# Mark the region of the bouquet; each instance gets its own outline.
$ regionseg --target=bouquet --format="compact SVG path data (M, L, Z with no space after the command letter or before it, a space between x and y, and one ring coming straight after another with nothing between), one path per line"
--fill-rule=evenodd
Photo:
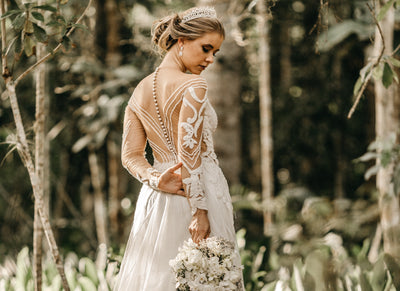
M212 237L201 241L198 245L191 240L185 241L183 245L179 250L178 254L175 259L169 261L169 265L171 266L176 278L176 289L179 291L204 291L208 290L213 291L238 290L243 290L242 273L242 267L240 264L240 257L236 251L233 243L223 238Z

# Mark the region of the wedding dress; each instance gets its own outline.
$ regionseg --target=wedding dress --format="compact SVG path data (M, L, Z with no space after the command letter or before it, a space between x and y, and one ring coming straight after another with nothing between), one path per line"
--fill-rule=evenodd
M193 214L198 208L207 209L211 230L210 236L218 236L235 242L235 235L232 204L227 182L218 164L217 158L214 152L212 134L217 125L217 116L207 97L207 83L203 78L197 75L182 74L172 78L172 71L162 68L159 73L155 88L157 95L159 111L155 105L152 94L152 80L155 79L154 73L142 81L136 88L125 111L122 153L122 163L129 173L143 183L136 206L133 224L122 262L115 290L146 291L175 291L175 279L168 262L175 257L184 241L191 237L188 229ZM181 173L188 198L159 191L154 182L163 171L179 162L183 162ZM151 146L155 163L151 166L144 156L146 141Z

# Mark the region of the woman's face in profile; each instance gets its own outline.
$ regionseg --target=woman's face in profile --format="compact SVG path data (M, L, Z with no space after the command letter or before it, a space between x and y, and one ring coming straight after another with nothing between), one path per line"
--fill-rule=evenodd
M216 32L210 32L212 33L207 33L198 38L194 40L182 40L183 48L182 62L187 70L194 74L199 75L206 67L214 62L214 58L216 54L219 50L222 43L224 39L222 35Z

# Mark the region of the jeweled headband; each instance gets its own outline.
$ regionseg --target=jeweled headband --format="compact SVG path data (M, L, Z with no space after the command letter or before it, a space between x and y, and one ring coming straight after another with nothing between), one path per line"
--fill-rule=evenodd
M212 7L198 7L194 8L188 13L182 17L182 23L184 23L190 21L194 19L203 17L210 18L216 18L217 16L215 9Z

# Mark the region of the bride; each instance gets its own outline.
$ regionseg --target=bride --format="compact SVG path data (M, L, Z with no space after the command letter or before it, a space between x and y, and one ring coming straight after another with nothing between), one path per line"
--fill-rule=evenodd
M168 16L158 21L153 28L153 41L166 56L154 73L143 79L136 88L125 111L122 151L122 163L129 173L143 183L138 199L132 228L123 259L115 290L152 291L175 291L174 276L168 264L177 254L184 241L191 237L195 243L210 236L218 236L235 242L232 205L228 186L219 166L213 147L212 134L217 124L217 116L207 97L207 83L200 75L213 61L224 39L224 29L212 7L191 8L183 13ZM147 141L151 147L154 158L154 164L150 165L143 155Z

